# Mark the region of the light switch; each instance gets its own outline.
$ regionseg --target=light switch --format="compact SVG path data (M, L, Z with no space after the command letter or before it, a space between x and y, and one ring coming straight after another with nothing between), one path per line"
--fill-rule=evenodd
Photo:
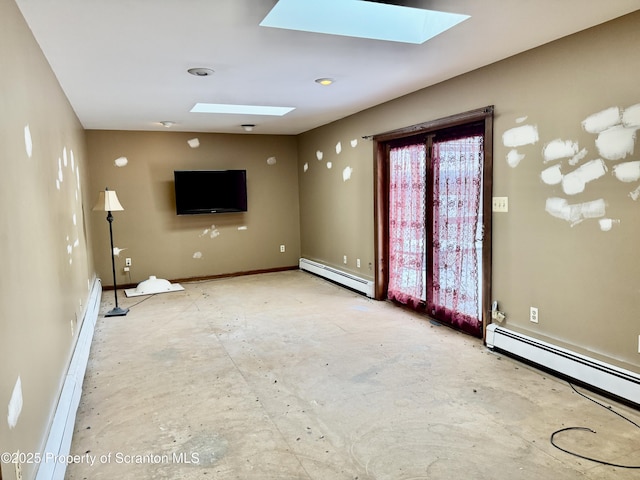
M508 212L508 197L493 197L492 207L492 211L495 212Z

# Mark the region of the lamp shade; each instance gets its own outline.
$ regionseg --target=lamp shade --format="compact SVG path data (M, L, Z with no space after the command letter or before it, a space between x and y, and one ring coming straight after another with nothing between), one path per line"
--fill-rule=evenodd
M123 211L124 209L120 203L118 199L115 191L106 189L100 192L98 200L93 209L93 211Z

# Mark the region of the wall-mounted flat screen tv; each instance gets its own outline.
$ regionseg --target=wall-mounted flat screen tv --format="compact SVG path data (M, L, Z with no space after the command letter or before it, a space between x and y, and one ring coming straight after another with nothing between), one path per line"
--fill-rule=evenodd
M246 170L174 170L176 213L180 215L242 212L247 211Z

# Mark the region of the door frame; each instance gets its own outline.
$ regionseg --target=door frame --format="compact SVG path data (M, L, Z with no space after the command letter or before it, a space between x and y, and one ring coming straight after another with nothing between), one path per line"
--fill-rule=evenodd
M434 133L440 130L472 123L484 122L483 206L482 204L483 221L482 272L482 298L481 305L482 339L486 340L486 326L491 323L490 311L491 307L492 224L493 150L493 121L494 105L489 106L395 130L373 135L375 162L374 166L375 256L375 299L385 300L388 285L389 257L388 208L389 156L390 142L400 139Z

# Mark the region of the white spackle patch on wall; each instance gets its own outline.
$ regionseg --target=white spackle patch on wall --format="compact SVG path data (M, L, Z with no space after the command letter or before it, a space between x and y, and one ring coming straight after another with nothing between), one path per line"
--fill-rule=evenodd
M610 161L616 161L611 173L621 182L630 183L640 181L640 161L616 162L634 153L637 132L640 128L640 102L625 109L618 107L610 107L590 115L581 122L582 128L587 132L595 135L595 144L600 158L581 164L589 153L585 147L580 150L577 142L570 140L555 139L545 145L542 151L544 162L563 160L554 165L541 171L540 177L546 185L561 185L565 195L575 195L585 191L589 183L601 178L610 170ZM620 220L605 218L606 204L604 199L570 205L565 198L547 198L545 209L550 215L568 221L573 226L587 219L600 219L599 226L602 231L610 231L613 225L619 224ZM525 132L512 129L504 133L505 144L521 142ZM640 185L628 194L635 201L640 200ZM578 168L569 173L563 173L567 164ZM509 138L509 132L514 138Z
M32 139L29 125L27 124L24 128L24 134L25 148L27 156L30 158L32 157L33 147Z
M193 254L192 258L197 259L201 259L203 256L202 252L198 251L197 251Z
M336 154L340 154L342 150L342 147L341 142L337 142L336 146L335 147Z
M536 143L539 139L537 126L533 125L522 125L522 126L511 128L503 133L503 144L507 147L513 148Z
M19 375L18 377L12 393L8 406L7 422L10 429L15 428L22 410L23 402L22 390L21 385L21 379Z
M564 175L562 179L562 187L565 194L570 195L581 193L585 190L586 184L605 175L607 171L607 168L604 162L600 159L596 159L586 163L569 173Z
M307 173L306 172L308 171L309 165L310 164L306 163L303 166L303 172Z
M125 167L128 163L128 158L123 156L116 159L115 159L114 163L116 167Z
M247 226L243 225L244 226L239 226L237 229L240 231L245 231L249 228Z
M588 152L584 147L583 149L571 158L568 162L571 166L575 165L585 158Z
M344 182L348 181L351 177L353 172L353 169L349 166L348 166L343 170L342 177L343 175L343 180Z
M518 124L522 123L528 119L528 116L522 116L520 117L519 117L515 120Z
M69 256L69 261L68 259L70 266L73 262L73 257L72 259L73 250L73 246L71 245L69 236L66 236L67 248L66 246L67 253Z
M619 224L620 220L613 219L609 218L604 218L599 220L599 225L601 230L604 231L610 231L612 228L614 224Z
M277 161L276 157L272 156L268 158L267 157L266 163L271 166L276 164L277 162Z
M551 197L546 199L545 206L545 210L554 217L558 218L569 221L570 210L569 205L566 199L562 198L555 197Z
M323 152L319 150L316 151L316 156L317 160L321 161L323 158Z
M622 122L625 127L640 127L640 104L637 104L626 108L622 116Z
M67 150L65 146L63 149L63 164L66 168L68 164Z
M547 162L557 160L563 158L574 157L578 152L578 143L570 140L555 139L545 145L543 149L543 153L544 161Z
M119 257L121 252L125 250L126 250L126 248L122 248L114 247L113 250L113 255Z
M70 150L70 155L71 169L73 173L75 170L75 161L74 154L73 150Z
M74 226L77 226L77 215L74 213L73 212L72 218L72 222Z
M595 142L597 148L601 156L609 160L619 160L625 158L628 154L633 154L636 134L636 128L628 128L619 125L600 132Z
M330 161L326 163L326 165L327 169L331 169L332 167L332 161L331 163Z
M590 133L599 133L611 127L620 123L621 119L621 113L619 107L611 107L588 116L585 120L582 121L582 126L584 130Z
M350 142L351 147L353 148L357 147L358 143L358 139L352 139Z
M600 199L588 202L570 205L565 198L552 197L546 200L545 210L554 217L562 219L569 222L574 225L585 219L592 218L600 218L605 216L606 212L606 204L604 199Z
M613 173L616 178L621 181L627 183L636 181L640 179L640 161L632 161L618 164L613 167Z
M197 138L194 138L187 140L188 145L192 148L198 148L200 145L199 139Z
M220 235L220 233L218 229L217 229L215 225L211 225L211 227L209 228L204 229L202 233L198 236L202 237L208 235L213 239L214 238Z
M560 164L549 167L541 172L541 178L544 183L548 185L556 185L562 182L563 175L561 171L561 165Z
M62 161L60 157L58 159L58 172L56 180L56 188L61 191L61 184L63 180L62 163Z
M525 155L520 153L515 149L513 149L508 152L506 159L507 157L507 162L510 167L514 168L518 166L520 162L524 159Z

